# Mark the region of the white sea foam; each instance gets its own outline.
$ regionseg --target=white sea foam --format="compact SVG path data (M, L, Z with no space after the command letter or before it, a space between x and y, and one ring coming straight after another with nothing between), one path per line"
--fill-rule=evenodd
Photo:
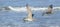
M11 9L12 11L23 12L21 11L25 12L26 11L26 7L16 7L8 6L7 8ZM30 6L31 10L38 11L36 10L45 11L47 8L48 10L48 7L44 7L40 8L42 7L38 8L31 7ZM60 7L53 7L54 10L56 10L56 9L60 10Z

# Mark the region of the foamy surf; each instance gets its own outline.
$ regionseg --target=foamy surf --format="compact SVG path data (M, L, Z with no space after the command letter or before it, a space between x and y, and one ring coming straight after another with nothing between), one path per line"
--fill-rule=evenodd
M9 6L6 8L8 8L12 11L21 12L25 12L26 10L27 12L26 7L15 7ZM49 8L48 7L44 7L40 8L42 7L38 8L30 7L32 11L39 11L37 10L43 11L47 11L45 10ZM60 10L60 7L53 7L53 10ZM5 8L1 8L4 10L5 10Z

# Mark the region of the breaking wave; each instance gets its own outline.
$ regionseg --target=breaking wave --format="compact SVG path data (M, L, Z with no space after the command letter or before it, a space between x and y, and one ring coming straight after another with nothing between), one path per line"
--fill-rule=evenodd
M0 8L0 10L7 11L14 11L21 12L25 12L26 11L26 7L15 7L10 6L6 7ZM42 7L38 8L30 7L32 11L36 11L41 10L39 11L44 11L49 8L45 7L40 8ZM54 7L53 10L60 10L60 7Z

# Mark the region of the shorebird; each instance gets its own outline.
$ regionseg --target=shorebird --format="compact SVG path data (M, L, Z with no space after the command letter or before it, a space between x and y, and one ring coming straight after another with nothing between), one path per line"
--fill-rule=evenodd
M53 5L49 5L48 8L48 10L44 13L41 15L48 14L52 14Z
M26 7L28 14L28 16L22 20L26 21L24 22L29 21L30 21L30 22L34 20L33 18L34 14L32 14L31 8L30 10L28 3L26 6Z

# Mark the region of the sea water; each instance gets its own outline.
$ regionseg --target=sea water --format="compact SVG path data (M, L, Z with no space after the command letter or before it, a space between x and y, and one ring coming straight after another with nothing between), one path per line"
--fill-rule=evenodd
M21 12L9 11L0 11L0 27L60 27L60 10L54 11L53 14L48 15L44 16L42 16L42 14L43 12L39 10L35 11L32 11L33 15L34 14L33 18L36 19L35 21L27 23L23 22L23 20L26 16L27 18L28 13L26 12Z

